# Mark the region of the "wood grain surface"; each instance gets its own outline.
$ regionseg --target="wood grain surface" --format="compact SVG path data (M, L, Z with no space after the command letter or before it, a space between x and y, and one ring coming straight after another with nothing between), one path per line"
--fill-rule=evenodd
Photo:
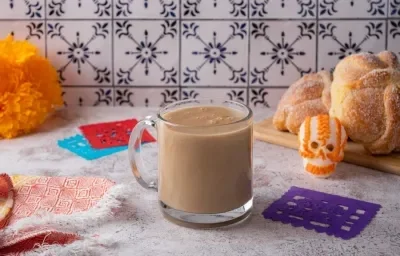
M372 156L365 151L362 145L348 141L345 151L344 162L351 163L357 165L362 166L380 171L391 173L398 175L400 175L400 154L393 154L382 156ZM268 118L254 125L254 136L256 139L297 150L299 146L297 136L288 132L282 132L275 129L272 123L272 118Z

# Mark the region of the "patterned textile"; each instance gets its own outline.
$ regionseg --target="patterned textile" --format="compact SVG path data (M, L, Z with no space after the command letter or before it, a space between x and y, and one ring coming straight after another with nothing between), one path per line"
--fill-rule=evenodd
M7 220L12 208L14 204L14 193L12 190L12 182L8 175L4 174L1 174L0 177L0 227L4 226Z
M44 212L56 214L64 214L69 215L77 212L86 211L93 207L115 183L105 178L89 177L55 177L27 176L0 174L0 233L4 230L10 227L20 219L36 215ZM22 252L30 250L42 244L67 244L79 239L79 235L71 233L60 232L49 227L23 228L16 233L9 235L0 235L0 255L21 255Z

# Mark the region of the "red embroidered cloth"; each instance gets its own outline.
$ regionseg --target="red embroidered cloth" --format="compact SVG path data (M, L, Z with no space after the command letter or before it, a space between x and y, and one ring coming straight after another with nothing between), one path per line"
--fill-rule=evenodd
M0 174L0 233L11 226L20 219L32 216L36 213L45 211L50 213L59 214L70 214L87 210L94 206L115 183L105 178L87 177L38 177ZM9 235L0 235L0 255L6 255L15 256L27 251L31 250L36 246L43 244L66 244L71 243L80 238L77 234L61 232L48 227L23 228L16 233Z

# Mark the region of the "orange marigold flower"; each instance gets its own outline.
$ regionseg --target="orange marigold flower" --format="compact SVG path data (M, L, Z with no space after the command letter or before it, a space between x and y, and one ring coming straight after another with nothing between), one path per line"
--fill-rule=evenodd
M58 81L57 71L46 58L40 56L37 48L27 41L16 41L12 36L8 36L5 40L0 40L0 138L13 138L31 132L45 121L49 114L58 106L63 104L61 87Z

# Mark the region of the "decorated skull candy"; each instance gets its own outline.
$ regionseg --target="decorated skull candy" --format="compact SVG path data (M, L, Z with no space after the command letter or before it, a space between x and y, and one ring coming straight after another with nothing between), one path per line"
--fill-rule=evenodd
M335 170L337 163L343 160L345 147L347 142L347 135L345 129L337 118L330 118L329 115L317 115L319 116L307 117L300 127L300 130L298 136L300 144L299 152L303 159L303 164L306 171L307 172L315 176L324 178L330 176Z

